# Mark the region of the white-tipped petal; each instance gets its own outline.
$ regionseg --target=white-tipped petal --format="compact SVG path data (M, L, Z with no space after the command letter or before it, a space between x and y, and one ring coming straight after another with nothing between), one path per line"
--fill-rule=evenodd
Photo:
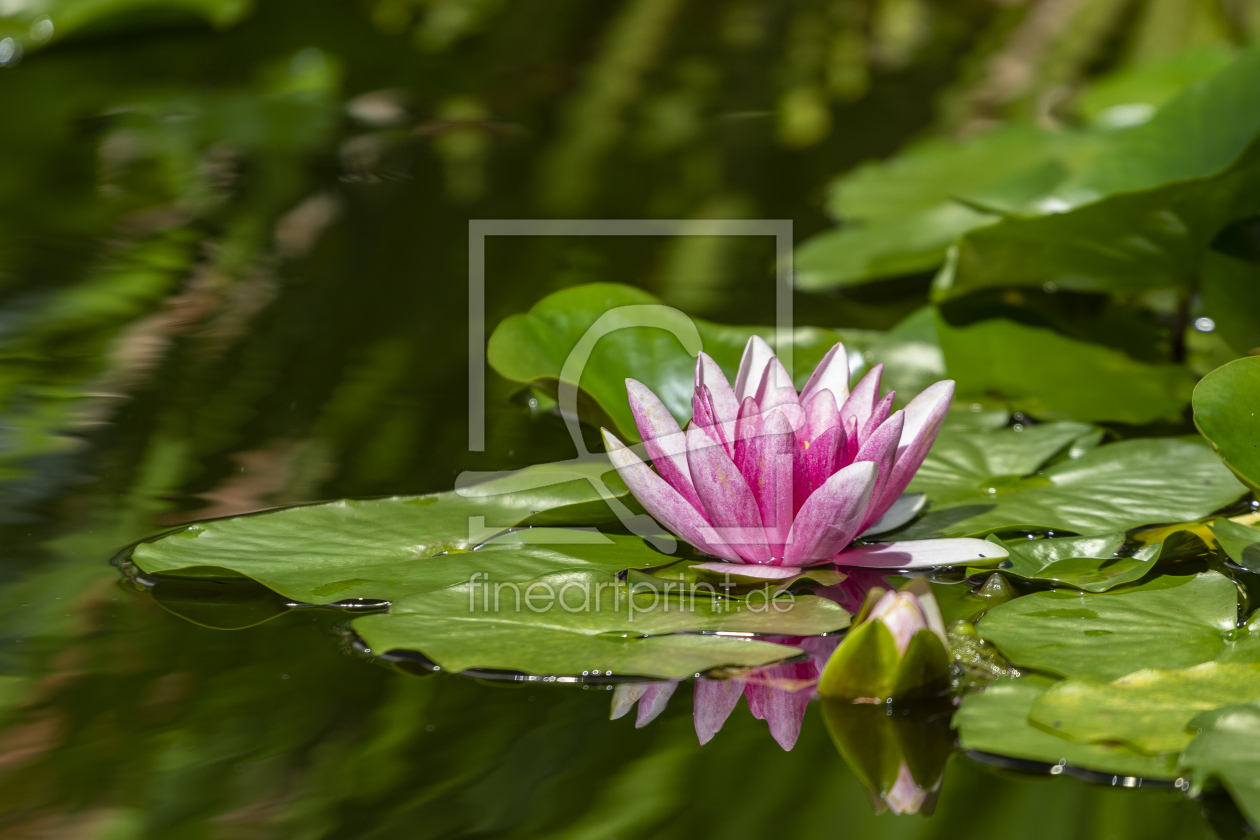
M898 569L916 569L940 566L973 564L978 565L995 565L1008 556L1007 550L989 541L972 538L951 538L892 542L851 548L840 553L835 559L836 565L869 568Z
M635 423L648 455L661 478L676 490L703 515L703 508L693 486L686 458L686 438L676 421L661 401L648 387L633 379L626 379L628 400Z
M733 442L735 438L735 423L740 407L740 402L721 367L707 353L701 352L698 355L695 386L697 390L702 386L708 386L716 416L723 425L727 440Z
M849 394L850 373L847 354L843 343L837 343L826 354L815 369L800 396L800 404L807 405L817 392L824 390L830 391L837 409L844 403Z
M755 335L749 339L742 356L734 388L735 396L740 403L748 397L755 397L756 390L761 381L764 370L774 356L774 351L766 341L759 336Z
M836 472L807 499L797 514L790 533L783 560L784 564L796 565L830 559L848 545L857 534L870 503L878 471L877 466L869 461L859 461Z
M746 563L766 563L771 559L757 502L748 484L722 446L713 444L703 430L693 427L687 431L688 459L693 482L712 524L701 532L710 545L718 544L737 553Z
M901 527L909 522L923 510L926 505L926 495L921 493L907 493L902 495L881 515L880 519L863 532L860 536L864 538L888 532Z

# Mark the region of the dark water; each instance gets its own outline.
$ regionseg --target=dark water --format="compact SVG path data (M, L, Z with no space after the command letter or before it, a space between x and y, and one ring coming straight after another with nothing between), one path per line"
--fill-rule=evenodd
M448 490L458 473L570 458L571 444L558 417L532 415L523 398L490 376L486 452L467 452L467 220L481 218L682 218L696 216L792 219L798 240L828 224L821 210L827 179L868 157L887 154L932 122L933 105L996 13L987 3L950 6L913 63L878 70L832 109L831 129L808 143L784 137L775 104L810 43L812 4L530 1L512 5L267 0L241 22L218 32L180 13L121 12L0 70L0 829L4 838L313 838L745 836L1202 837L1232 831L1229 807L1157 789L1124 790L1063 778L1018 776L954 756L933 817L878 815L811 708L795 750L784 753L743 704L711 744L697 746L686 690L646 729L607 719L611 693L598 687L523 687L405 674L346 651L338 612L294 611L248 630L213 630L172 615L153 595L126 588L107 561L121 545L183 521L323 498ZM698 315L732 323L766 322L772 301L772 241L561 238L492 241L487 256L487 325L562 287L598 280L637 284ZM797 323L884 329L926 298L922 277L836 298L797 297ZM429 13L440 7L472 16L464 30Z

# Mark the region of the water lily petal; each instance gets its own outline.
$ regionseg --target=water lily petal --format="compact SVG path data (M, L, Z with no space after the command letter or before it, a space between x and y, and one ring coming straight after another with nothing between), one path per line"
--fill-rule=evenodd
M676 421L661 401L648 387L633 379L626 379L628 400L635 423L648 455L661 478L677 491L703 516L704 511L691 480L686 458L686 438Z
M693 417L689 428L701 428L713 442L722 446L729 456L733 457L734 451L730 440L726 435L723 425L716 412L711 393L707 386L702 385L693 392Z
M840 418L839 409L830 391L826 389L822 389L811 396L808 400L802 399L806 420L801 438L807 440L814 440L831 428L840 426Z
M722 727L744 693L744 682L737 678L722 680L699 678L695 680L693 715L695 728L701 746L708 743Z
M767 684L751 682L744 688L750 710L754 716L767 722L772 736L784 750L791 750L798 738L806 710L815 692L809 687L795 691L777 688ZM768 676L789 680L807 680L816 677L816 670L810 662L777 666L763 671Z
M795 510L793 502L794 486L793 454L796 447L796 438L790 424L782 412L776 409L768 414L758 434L750 439L741 471L757 502L761 521L771 555L782 559L784 545L791 528Z
M678 679L664 682L654 683L648 687L639 703L635 728L641 728L649 723L659 715L665 709L668 702L678 685Z
M860 445L857 429L858 419L854 416L850 416L844 424L844 438L842 443L843 449L838 453L837 462L839 466L846 466L854 462Z
M896 391L889 391L876 405L866 423L859 434L861 443L867 441L880 426L891 416L893 403Z
M734 388L735 397L742 403L747 397L754 397L763 375L764 370L774 356L774 351L766 341L759 336L755 335L748 340L742 356Z
M904 413L898 410L881 425L862 446L854 461L870 461L877 464L879 471L875 486L872 492L872 504L868 509L861 530L864 530L878 520L884 511L876 509L874 500L879 498L883 486L887 484L893 465L893 461L902 432L904 423Z
M625 716L635 705L648 689L649 684L645 682L637 682L635 683L619 683L614 689L610 713L610 719L615 720Z
M877 509L888 510L905 490L928 453L944 421L954 394L954 381L945 380L933 384L916 396L904 409L905 423L889 479L883 486L876 504Z
M763 414L767 414L773 409L782 406L799 406L799 399L788 373L777 356L773 356L765 367L755 395Z
M740 577L770 580L781 580L791 578L802 574L804 570L800 567L778 566L759 564L699 563L690 568L721 574L735 575Z
M807 499L797 515L788 539L783 559L784 564L797 565L831 557L848 545L857 533L868 508L879 470L873 462L859 461L835 473Z
M860 435L870 417L873 413L880 396L880 385L883 368L883 364L877 364L864 376L854 388L840 410L840 417L847 422L850 417L857 417L856 427Z
M734 447L735 454L734 459L738 469L743 473L743 466L747 453L748 444L757 433L762 423L762 417L759 406L753 396L743 400L737 417Z
M921 493L902 493L875 523L862 532L861 537L866 538L897 529L914 519L923 509L926 505L926 495Z
M895 815L912 814L918 813L927 799L929 792L918 787L906 762L901 761L895 782L884 797L884 801L887 805L890 813Z
M989 541L972 538L954 538L904 541L885 543L849 548L835 557L835 563L840 566L893 569L912 569L975 563L994 564L1008 556L1007 550Z
M619 475L645 510L672 533L704 552L738 563L741 557L729 546L708 544L703 535L709 525L703 516L672 487L643 462L634 452L606 430L601 430L608 455Z
M892 636L899 655L904 655L912 637L918 630L928 628L928 621L918 599L909 593L889 591L879 600L869 614L868 620L880 619Z
M842 343L836 343L826 354L815 369L801 393L800 402L807 405L818 393L824 390L829 391L838 410L849 396L850 373L847 353Z
M733 442L735 435L735 424L741 402L736 399L734 391L721 367L707 353L699 352L695 377L695 387L697 391L702 386L707 386L711 394L714 411L718 419L722 424L727 440Z
M771 560L757 502L744 478L721 446L713 445L703 430L694 427L687 430L688 461L693 482L713 526L702 530L708 544L720 543L725 547L732 549L746 562L765 563Z
M804 492L797 501L797 511L807 498L827 481L838 470L840 453L845 444L844 430L835 425L814 441L800 447L803 462L800 477L804 486Z

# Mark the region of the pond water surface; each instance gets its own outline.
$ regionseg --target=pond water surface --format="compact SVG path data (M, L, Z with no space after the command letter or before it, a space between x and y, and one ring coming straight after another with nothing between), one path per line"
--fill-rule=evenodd
M1 335L11 338L0 380L0 829L5 838L410 838L484 836L559 837L1208 837L1238 833L1238 816L1226 800L1189 801L1178 790L1010 771L956 754L949 758L933 816L880 814L836 748L814 703L790 753L741 704L711 743L698 744L686 689L647 727L609 718L610 686L524 684L412 672L356 654L340 628L348 618L336 610L292 610L246 629L211 629L175 615L188 607L127 584L109 561L122 546L182 522L319 499L448 490L463 470L505 469L572 456L564 425L491 376L485 453L467 452L467 220L482 218L672 218L709 215L793 220L798 240L828 224L821 208L826 180L867 157L888 153L932 121L932 101L992 10L965 10L920 62L872 77L870 91L840 108L827 139L798 149L781 143L771 117L778 41L720 41L706 26L711 10L639 3L637 24L595 3L529 2L469 42L423 46L383 24L390 4L273 1L222 33L182 16L116 20L0 69ZM491 242L487 258L487 325L560 288L598 280L636 284L695 314L729 323L764 323L773 301L773 242L556 237ZM926 277L868 293L796 300L797 323L884 329L927 299ZM755 3L771 35L789 32L787 17ZM653 15L671 16L673 37L653 46ZM601 86L583 74L608 54Z

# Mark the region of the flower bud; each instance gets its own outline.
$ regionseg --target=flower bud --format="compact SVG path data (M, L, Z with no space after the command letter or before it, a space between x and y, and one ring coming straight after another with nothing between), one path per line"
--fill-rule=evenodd
M900 702L937 696L948 690L950 662L943 619L928 584L917 578L895 593L875 588L868 593L866 602L845 639L829 660L823 672L818 689L821 696L846 699L860 703L881 703L890 699Z

